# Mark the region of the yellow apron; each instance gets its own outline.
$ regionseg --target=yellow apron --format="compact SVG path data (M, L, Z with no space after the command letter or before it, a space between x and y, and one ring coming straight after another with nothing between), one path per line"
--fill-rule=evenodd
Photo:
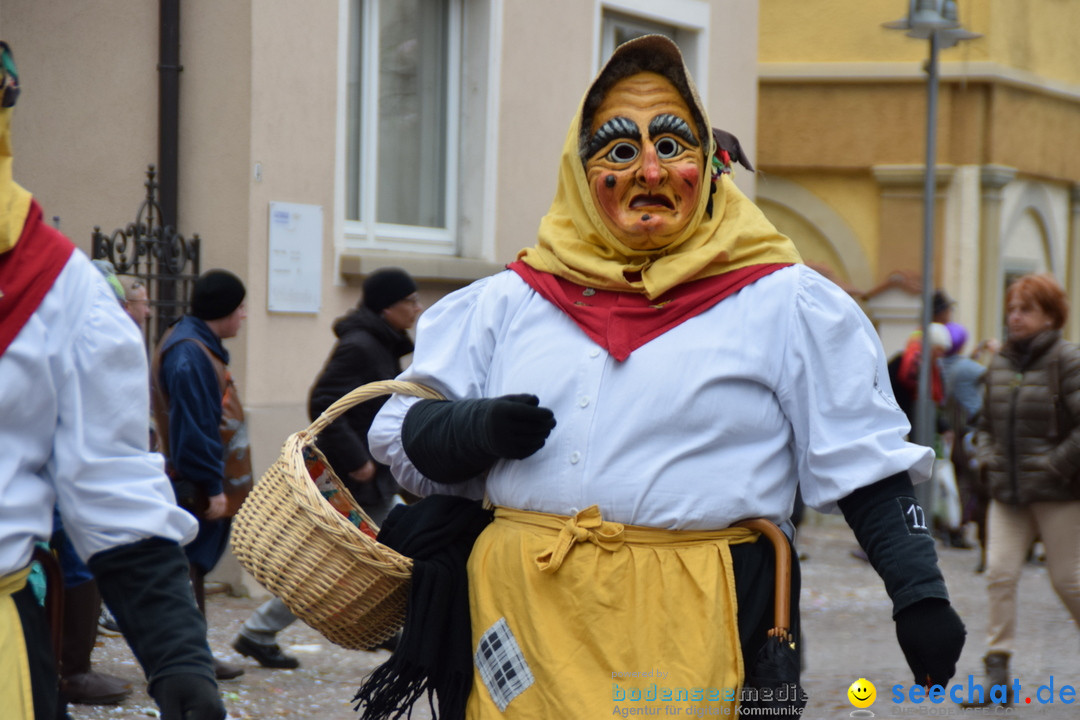
M497 507L494 522L479 536L468 561L468 570L475 672L467 710L468 720L627 717L634 715L665 715L665 708L679 707L679 715L734 715L744 673L736 619L736 593L729 545L757 540L757 533L741 527L714 531L671 531L602 521L599 509L593 505L572 518Z
M19 720L34 720L34 713L28 656L20 618L12 595L23 589L30 572L28 568L0 578L0 698L4 699L4 716Z

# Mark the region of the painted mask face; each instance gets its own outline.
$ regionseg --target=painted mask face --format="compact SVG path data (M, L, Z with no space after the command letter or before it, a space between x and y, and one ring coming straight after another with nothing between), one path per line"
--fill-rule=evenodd
M593 117L585 170L593 200L609 230L622 242L635 249L663 248L675 239L691 220L701 192L704 152L694 129L693 116L687 104L670 81L656 73L642 72L620 80L607 93Z

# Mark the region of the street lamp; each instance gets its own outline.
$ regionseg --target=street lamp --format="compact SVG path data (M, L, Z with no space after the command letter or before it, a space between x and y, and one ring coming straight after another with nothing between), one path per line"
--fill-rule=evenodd
M926 65L927 77L927 131L924 185L923 250L922 275L922 346L913 439L918 444L932 447L934 435L934 410L930 394L931 348L929 338L929 328L932 319L934 214L936 176L936 121L938 97L938 50L955 46L959 41L978 38L982 35L965 30L960 26L955 0L909 0L908 15L899 20L882 24L884 28L906 30L907 36L919 39L929 39L929 59ZM933 506L933 484L920 486L917 492L924 507L930 510Z

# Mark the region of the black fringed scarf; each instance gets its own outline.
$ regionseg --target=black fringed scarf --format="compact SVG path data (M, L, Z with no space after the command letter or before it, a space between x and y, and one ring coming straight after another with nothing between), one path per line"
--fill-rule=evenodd
M435 720L463 720L473 677L472 646L466 563L473 544L480 533L493 519L493 513L474 501L455 496L432 495L410 506L398 506L388 516L378 535L379 541L413 560L412 580L402 635L393 656L370 674L354 696L355 710L363 709L362 720L392 720L403 716L410 717L413 704L426 692ZM434 696L438 696L438 713L435 708Z

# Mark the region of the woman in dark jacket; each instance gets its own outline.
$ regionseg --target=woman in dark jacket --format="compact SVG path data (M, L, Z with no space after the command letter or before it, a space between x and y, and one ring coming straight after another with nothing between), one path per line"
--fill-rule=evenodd
M1021 570L1032 542L1039 536L1045 546L1048 569L1053 586L1076 621L1080 624L1080 423L1080 349L1062 339L1061 328L1067 319L1068 303L1065 292L1051 275L1026 275L1010 285L1006 295L1008 339L987 370L984 408L977 436L977 458L987 483L991 499L988 520L988 587L989 601L988 652L984 660L991 684L1009 684L1008 662L1016 632L1016 595Z
M412 328L422 309L414 280L404 270L389 268L373 272L364 282L362 302L354 309L336 321L333 328L338 340L310 391L309 412L312 421L335 401L360 385L396 377L401 371L401 358L413 351L413 343L405 331ZM386 398L378 398L364 403L352 409L320 433L317 443L332 467L359 503L377 524L382 523L399 488L388 467L374 462L369 455L367 433L372 421Z

